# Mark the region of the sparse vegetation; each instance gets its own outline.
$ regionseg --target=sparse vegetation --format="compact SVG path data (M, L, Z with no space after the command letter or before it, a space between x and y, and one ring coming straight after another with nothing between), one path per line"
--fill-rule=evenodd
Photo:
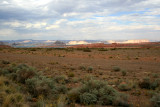
M93 71L93 67L91 66L89 66L87 70L88 71L90 72Z
M98 51L107 51L109 50L105 48L102 48L98 49Z
M44 95L46 97L50 96L48 95L52 95L56 94L56 88L55 84L53 80L44 76L40 76L38 77L34 77L30 79L28 79L26 80L26 84L28 92L30 92L34 97L38 97L40 95Z
M68 74L68 77L74 77L75 76L73 72L72 72Z
M84 71L85 69L86 71L86 67L82 65L79 67L79 69Z
M64 84L67 83L68 77L65 75L61 75L54 77L54 80L58 83Z
M151 99L151 101L153 105L153 107L160 107L160 94L158 94L154 95Z
M108 48L92 48L87 48L78 48L80 49L73 48L69 49L63 48L21 48L5 49L5 48L0 51L0 107L12 106L15 107L51 107L59 107L90 106L121 106L126 107L130 106L155 107L159 107L160 80L159 77L160 75L159 70L160 52L159 48L153 49L139 48L132 49L124 48L122 49L113 47L113 50ZM85 49L91 50L89 52L84 52ZM138 60L134 59L138 58Z
M2 62L1 60L2 64L10 64L10 62L6 60L2 60Z
M91 49L87 48L85 48L84 47L83 52L91 52Z
M118 87L118 89L122 91L126 91L131 90L131 88L128 84L124 83L126 84L120 84Z
M127 72L126 70L121 70L122 76L126 76Z
M149 78L144 78L139 84L140 88L148 89L152 89L155 90L160 84L159 80L158 79L154 80L152 80Z
M121 67L115 66L111 69L113 69L113 71L118 72L122 69L119 68Z
M92 80L87 81L86 80L82 86L72 90L68 93L68 96L71 102L73 102L80 103L85 105L96 104L105 105L109 105L124 106L123 104L130 106L129 105L127 101L127 98L123 96L122 97L121 94L111 87L107 85L108 84L102 81L96 80L90 79ZM119 99L120 97L121 96L121 99Z

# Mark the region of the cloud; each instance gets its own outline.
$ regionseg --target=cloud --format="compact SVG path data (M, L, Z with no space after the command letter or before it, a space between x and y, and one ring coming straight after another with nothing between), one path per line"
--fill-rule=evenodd
M14 35L17 39L21 38L36 39L47 39L45 38L52 39L128 39L126 38L134 39L141 38L147 39L145 38L155 39L155 38L160 40L159 33L160 35L160 12L159 14L160 9L159 4L160 6L160 0L44 0L26 0L28 1L20 0L4 0L0 2L0 27L1 31L8 29L8 31ZM11 39L12 35L0 33L0 38L7 39Z
M46 26L46 30L54 29L59 28L59 25L51 25L47 27Z
M28 28L26 29L31 28L38 28L36 29L41 28L47 25L47 23L45 22L37 22L31 23L18 21L14 21L12 22L4 22L3 25L7 25L11 27L22 28Z
M5 35L9 36L17 32L13 31L15 30L9 29L1 29L0 31L0 35L5 36Z
M9 4L7 1L2 1L2 4L6 5Z

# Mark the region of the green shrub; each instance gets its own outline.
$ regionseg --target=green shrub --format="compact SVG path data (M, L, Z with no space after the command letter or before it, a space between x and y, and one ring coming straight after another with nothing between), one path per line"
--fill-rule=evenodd
M83 52L91 52L91 49L87 48L85 48L84 47Z
M21 64L17 66L12 65L2 70L1 74L4 75L8 76L14 80L16 80L16 81L24 84L25 83L25 79L26 80L29 78L31 78L37 74L36 71L37 70L33 68L24 64Z
M33 96L37 97L38 95L42 95L46 96L55 94L56 92L56 87L54 82L53 79L45 77L46 76L41 76L37 77L34 77L30 79L28 79L25 81L26 83L28 93L29 91Z
M138 60L140 58L136 57L134 59Z
M150 89L150 83L151 85L150 80L149 78L144 78L142 82L139 83L140 88Z
M7 69L2 69L0 73L0 75L6 75L10 73Z
M36 71L35 73L36 70L34 68L23 65L25 67L20 68L21 66L19 68L18 67L16 72L17 76L17 81L23 83L24 85L25 81L26 80L29 78L31 78L36 75Z
M154 80L156 81L154 82L157 82L158 85L160 85L160 78L158 78Z
M2 64L10 64L10 62L6 60L2 60L2 62L1 60Z
M151 89L155 90L158 86L159 87L160 84L160 80L158 79L157 79L153 81L153 79L151 82L150 78L144 78L143 81L142 80L139 84L140 88Z
M112 48L109 50L113 51L111 50L116 50L116 48Z
M74 89L70 90L67 94L69 101L68 103L76 103L74 102L80 103L80 98L79 97L81 93L80 92L80 88L72 88Z
M121 70L118 66L115 66L111 69L113 69L113 71L117 72Z
M71 67L70 70L74 71L76 69L73 67Z
M68 97L71 102L75 102L87 105L92 104L109 105L113 105L114 103L116 104L120 104L121 103L122 105L124 101L125 101L128 105L127 99L124 98L125 100L122 102L122 100L116 100L120 97L120 93L119 93L114 89L111 87L107 85L107 83L102 81L90 79L90 80L84 82L82 86L70 91L68 94ZM122 96L121 99L123 99L123 98Z
M73 72L69 72L68 77L74 77L75 76Z
M91 66L89 67L88 67L87 71L93 71L93 67Z
M11 73L10 76L11 79L15 81L17 78L17 74L15 73Z
M122 72L121 70L122 76L126 76L127 73L126 70L122 70Z
M149 90L151 91L147 91L146 96L152 97L157 94L155 91Z
M63 93L61 94L65 94L68 90L66 86L64 85L59 85L61 86L57 86L56 91L57 89L58 94Z
M151 82L150 85L150 89L156 90L155 89L159 86L159 82L155 80L156 81Z
M65 51L68 52L73 52L74 50L74 48L66 48Z
M30 48L29 51L36 51L36 48Z
M92 104L96 103L97 99L97 96L93 94L89 93L85 92L87 93L82 93L84 94L80 95L80 103L86 105Z
M79 83L77 82L81 81L81 79L76 77L74 77L72 81L74 82L72 83Z
M152 74L153 78L158 78L159 76L159 74L155 73Z
M80 66L79 69L84 71L85 69L86 71L86 67L84 66Z
M66 75L61 75L54 77L54 80L58 83L65 84L67 82L68 78Z
M108 51L108 49L103 48L99 48L98 51Z
M126 91L131 90L131 87L127 84L120 84L118 87L118 89L122 91Z
M157 94L151 98L151 101L153 105L153 107L160 107L160 94Z
M128 97L128 95L121 93L119 93L119 95L116 99L113 104L115 106L126 107L130 107L130 105L127 101Z

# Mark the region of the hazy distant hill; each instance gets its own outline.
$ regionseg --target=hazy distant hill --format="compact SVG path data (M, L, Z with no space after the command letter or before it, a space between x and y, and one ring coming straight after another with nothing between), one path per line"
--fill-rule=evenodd
M0 45L4 45L4 42L0 41Z
M67 46L78 45L98 43L110 44L115 43L123 44L124 43L128 44L129 43L146 43L151 41L147 40L105 40L107 41L103 40L35 40L29 39L25 39L23 40L5 40L0 42L0 44L5 44L3 43L7 44L6 43L11 46L14 47L43 47L54 46L52 47L57 46Z
M0 48L10 48L12 47L8 45L8 43L0 41Z

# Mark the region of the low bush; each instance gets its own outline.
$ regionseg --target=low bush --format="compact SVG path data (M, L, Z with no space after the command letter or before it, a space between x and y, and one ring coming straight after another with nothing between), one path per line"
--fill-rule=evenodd
M151 83L149 78L144 78L139 84L140 88L150 89L150 85Z
M84 92L81 96L80 94L80 102L85 105L92 104L96 103L97 99L97 96L93 94L85 92L85 94Z
M84 47L83 52L91 52L91 49L87 48L85 48Z
M111 50L116 50L118 48L112 48L109 50L113 51Z
M98 51L108 51L108 49L104 48L99 48Z
M28 66L25 64L21 64L16 66L11 66L5 69L4 68L5 74L4 75L8 74L8 76L14 80L16 80L18 82L25 84L25 80L29 79L27 78L31 78L36 75L37 75L37 71L36 73L37 70L35 68Z
M117 72L121 70L118 66L115 66L111 69L113 69L113 71Z
M29 48L29 51L36 51L38 49L34 48Z
M6 75L10 73L7 69L1 69L0 75Z
M67 88L60 84L65 84L67 81L67 76L62 75L55 78L49 78L45 76L44 75L43 77L41 72L37 72L37 70L31 67L24 64L21 64L17 66L11 66L7 68L3 69L3 72L0 72L4 75L8 76L13 80L14 80L19 83L21 83L25 85L25 90L35 97L39 97L37 96L42 95L45 97L50 97L48 96L56 97L57 95L58 94L63 93L63 94L67 92ZM75 75L73 74L69 76L73 77ZM55 85L57 84L54 82L56 82L60 85Z
M155 90L159 85L158 81L154 80L156 81L151 82L150 87L150 89Z
M93 67L91 66L89 67L88 67L87 71L93 71Z
M15 94L11 94L6 97L2 105L2 107L23 107L24 103L24 96L22 94L18 93L13 93Z
M65 94L68 90L66 86L64 85L59 85L61 86L57 86L56 89L59 95L61 92L61 94Z
M57 92L55 84L53 80L53 79L45 77L46 76L42 76L36 77L36 76L30 79L28 79L24 82L26 82L27 90L29 92L35 97L37 97L39 95L44 95L46 98L46 96L56 94L56 90Z
M154 95L151 99L151 101L153 105L153 107L160 107L160 94L158 94Z
M4 75L8 76L14 80L16 80L16 81L24 84L25 83L25 79L26 80L29 78L31 78L36 75L36 69L33 68L24 64L19 64L21 65L14 66L12 65L2 70L1 74Z
M66 107L68 102L67 97L66 99L66 95L62 94L62 96L61 94L56 102L55 106L52 107ZM69 107L73 107L75 106L71 106Z
M74 48L66 48L65 51L68 52L73 52L74 50Z
M3 76L0 76L0 107L22 107L25 103L25 97L23 94L22 95L18 89L19 86L15 84L7 78Z
M73 72L69 72L68 75L68 77L74 77L75 76Z
M128 99L128 95L121 93L120 92L116 99L113 103L114 106L125 107L130 107L131 105L127 102L129 101L125 101Z
M81 79L76 77L74 77L72 81L74 82L72 83L79 83L77 82L81 81Z
M158 78L159 76L159 74L158 73L154 73L152 74L153 78Z
M85 69L86 71L86 67L84 66L80 66L79 69L84 71Z
M2 60L2 62L1 60L2 64L10 64L10 62L6 60Z
M54 77L55 82L63 84L67 83L68 79L69 78L65 75L61 75Z
M27 65L19 65L16 71L17 76L16 80L19 82L20 82L24 84L25 82L25 80L28 80L26 79L31 78L36 75L36 70L34 68L26 66Z
M152 89L155 90L158 86L159 88L160 83L160 80L159 79L153 80L152 80L149 78L144 78L140 83L139 81L139 87L141 88L148 89Z
M119 90L123 91L127 91L131 90L131 87L127 84L120 84L118 87Z
M126 70L121 70L122 76L126 76L127 72Z
M126 104L128 104L127 99L126 97L121 97L121 99L119 99L120 95L120 93L111 87L107 85L107 83L102 81L96 80L90 79L92 80L86 81L85 81L83 85L80 87L72 90L68 93L68 97L73 104L74 102L86 105L94 104L107 105L114 105L114 104L118 106L119 105L121 105L119 104L123 105L125 101Z

